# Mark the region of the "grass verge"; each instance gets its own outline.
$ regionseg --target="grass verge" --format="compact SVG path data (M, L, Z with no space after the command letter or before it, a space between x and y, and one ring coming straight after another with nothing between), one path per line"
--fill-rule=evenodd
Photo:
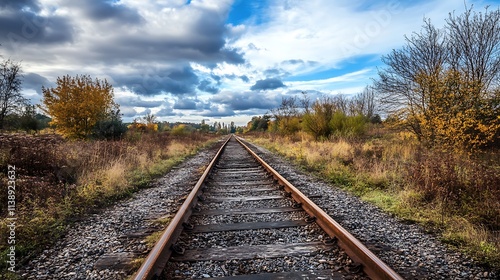
M473 155L426 149L405 133L386 132L361 139L352 139L340 138L322 142L314 141L309 136L299 133L291 137L282 137L272 134L249 135L245 137L254 142L293 161L306 171L314 174L375 205L407 222L420 224L427 230L440 236L444 242L466 252L482 264L496 269L500 268L500 168L499 151L493 151L480 155Z

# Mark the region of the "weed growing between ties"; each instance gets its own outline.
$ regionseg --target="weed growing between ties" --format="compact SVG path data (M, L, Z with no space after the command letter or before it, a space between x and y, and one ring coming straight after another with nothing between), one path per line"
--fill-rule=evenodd
M252 141L284 156L292 160L306 170L313 173L407 221L420 223L428 230L439 234L443 241L466 251L478 260L487 265L500 267L500 199L500 162L499 151L471 155L466 153L452 152L425 148L408 134L403 132L382 132L373 127L368 136L361 138L333 138L328 141L317 142L302 132L290 137L285 137L274 134L264 134L249 136Z
M16 183L17 224L16 232L17 236L16 252L17 264L22 262L56 239L64 233L69 223L83 214L127 196L140 188L145 187L154 179L164 174L188 156L196 153L198 149L215 141L215 135L192 133L188 135L173 136L166 133L136 134L129 133L122 141L67 141L56 135L45 135L31 136L20 134L0 134L0 180L3 186L7 178L7 164L15 165L17 169ZM2 193L0 197L0 212L2 216L0 232L3 240L7 233L7 197ZM6 245L3 241L0 245L0 270L5 271Z

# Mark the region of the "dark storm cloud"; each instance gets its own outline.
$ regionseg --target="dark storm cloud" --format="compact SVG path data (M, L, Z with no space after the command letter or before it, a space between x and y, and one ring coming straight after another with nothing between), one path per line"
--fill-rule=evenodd
M162 108L161 110L154 114L155 116L159 117L176 116L177 114L173 112L172 108L168 107L169 108Z
M89 18L89 19L97 21L104 21L108 20L123 24L135 24L143 22L144 20L137 11L125 6L125 5L114 3L108 1L96 0L87 0L85 1L71 1L71 5L72 5L76 8L82 9Z
M202 91L214 94L218 92L219 92L219 88L217 86L213 85L211 81L209 80L205 80L201 81L197 88Z
M191 67L187 66L181 69L171 69L167 68L151 69L146 66L142 67L138 67L137 72L124 74L112 74L114 81L117 82L118 86L124 86L130 89L137 94L147 96L156 95L162 93L170 93L175 95L184 94L194 94L196 86L199 82L198 78Z
M197 109L197 105L195 100L190 99L186 98L179 98L175 103L173 107L173 109L184 110L195 110Z
M179 23L172 19L165 20L174 25L179 24L179 28L176 32L148 29L146 24L139 34L135 32L123 32L118 35L110 34L106 40L98 41L90 46L90 51L93 55L92 59L99 62L103 60L108 62L117 63L131 62L160 59L174 63L184 63L188 61L196 62L212 68L222 61L231 64L245 64L244 54L238 49L230 48L226 45L227 28L224 17L220 15L218 11L206 8L185 8L178 11L178 16L191 16L189 20L179 19ZM116 9L116 5L111 5Z
M259 80L249 89L254 90L270 90L280 88L285 86L281 80L277 78L268 78L263 80Z
M235 112L228 107L226 106L219 106L213 105L215 106L211 106L208 112L203 112L202 115L208 117L223 117L234 116L235 114Z
M222 104L228 106L230 109L239 111L253 109L270 109L275 108L278 106L282 96L267 96L263 93L259 92L231 93L225 92L215 96L209 100L213 103Z
M51 87L55 85L55 83L51 82L46 78L38 74L34 73L28 73L23 75L23 83L22 85L24 89L30 89L34 90L39 94L41 94L41 90L42 86L49 87Z
M238 77L243 81L247 83L251 81L250 80L246 75L243 75Z
M50 65L54 72L32 73L26 74L24 89L34 89L40 94L41 85L54 86L39 74L55 77L64 73L79 74L83 69L93 76L105 75L112 82L114 87L132 91L140 97L132 99L122 97L116 100L121 106L124 117L132 118L145 113L137 113L134 107L148 108L154 111L160 109L160 115L169 116L180 110L215 111L214 116L233 114L224 108L197 100L196 96L200 91L216 94L220 92L221 82L225 75L207 75L194 70L190 65L196 63L212 69L220 63L239 64L246 64L243 50L228 46L231 28L225 22L229 7L222 5L216 7L203 3L196 5L181 5L170 10L171 1L153 1L145 5L139 4L127 5L118 0L58 1L16 0L0 0L0 54L7 57L20 50L17 56L35 67ZM152 96L168 93L176 102L169 105L164 102L143 100L140 96ZM150 11L151 6L158 8L147 17L140 16ZM248 76L233 77L248 82ZM178 100L181 96L189 99Z
M40 9L39 5L38 0L2 0L0 3L0 8L2 8L2 10L20 10L24 8L26 9L26 8L31 10L37 13Z
M25 45L28 44L51 44L69 42L73 40L73 29L70 22L70 19L59 16L52 16L48 17L37 14L40 10L38 1L31 1L27 0L17 1L9 0L0 2L0 7L3 11L0 14L0 42L3 46L15 51L19 44Z

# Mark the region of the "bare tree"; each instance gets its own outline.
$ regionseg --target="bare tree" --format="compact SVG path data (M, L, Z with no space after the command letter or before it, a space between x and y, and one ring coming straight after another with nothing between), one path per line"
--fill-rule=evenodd
M276 127L281 133L289 135L293 134L300 129L300 119L299 121L300 113L299 102L297 97L283 97L282 100L281 105L277 108L270 111L272 115L275 120Z
M21 79L22 77L20 72L21 68L19 63L16 63L9 59L4 61L0 63L0 129L3 129L5 117L19 109L25 105L27 101L21 94L21 86L22 82Z
M488 6L485 10L484 14L480 12L473 12L472 7L461 15L457 16L451 12L447 21L447 29L450 37L448 46L451 54L451 65L453 69L464 74L467 82L475 82L481 85L482 92L490 88L491 83L497 81L500 75L500 10L488 11Z
M347 114L349 109L349 103L350 101L346 95L342 94L339 94L334 96L332 101L334 102L336 106L335 111L340 111L345 114Z
M422 31L406 38L406 44L400 49L395 50L382 58L387 67L379 71L379 79L375 81L375 87L380 94L380 102L384 105L387 112L396 115L400 122L415 133L418 138L432 145L436 143L476 147L488 145L500 131L499 107L500 49L500 8L494 11L474 12L471 8L461 15L450 14L442 31L437 29L426 19Z
M359 93L352 98L349 103L349 115L362 115L369 119L375 114L376 101L375 100L375 91L372 87L366 86L363 91Z
M392 114L399 114L401 118L406 119L405 125L420 138L422 134L421 128L417 116L426 115L427 109L431 97L428 93L433 91L431 87L431 83L422 82L421 76L438 79L442 72L448 59L448 54L446 46L446 39L443 31L438 30L431 23L427 18L420 33L413 33L411 37L405 37L407 44L400 49L393 50L390 54L382 57L382 61L389 67L379 70L379 79L375 81L374 86L381 95L380 101L386 111Z

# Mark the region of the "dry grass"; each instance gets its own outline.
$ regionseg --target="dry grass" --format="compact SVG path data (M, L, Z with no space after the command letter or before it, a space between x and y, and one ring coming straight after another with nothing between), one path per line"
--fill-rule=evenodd
M329 181L394 214L405 220L420 223L430 230L440 234L444 241L471 253L473 256L487 264L500 267L500 249L498 233L500 229L500 158L498 151L490 151L472 156L465 153L430 150L423 147L408 133L398 132L386 132L377 127L377 132L362 139L338 139L322 142L315 142L304 134L287 137L271 135L250 136L253 141L281 154Z
M147 186L151 180L165 173L187 156L193 154L201 147L215 141L215 137L207 134L192 134L180 136L172 136L165 133L155 133L151 134L134 134L121 141L66 141L56 135L45 135L31 136L20 134L0 134L0 179L2 186L7 180L7 164L16 165L16 203L18 216L16 234L21 237L16 245L18 262L35 252L64 232L68 222L95 207L106 205L120 198L128 195L139 188ZM2 238L7 232L5 216L7 202L6 191L0 195L0 212L2 216L0 231ZM7 255L2 253L0 266L3 270L6 263L3 258ZM0 243L0 253L6 249L5 243Z

